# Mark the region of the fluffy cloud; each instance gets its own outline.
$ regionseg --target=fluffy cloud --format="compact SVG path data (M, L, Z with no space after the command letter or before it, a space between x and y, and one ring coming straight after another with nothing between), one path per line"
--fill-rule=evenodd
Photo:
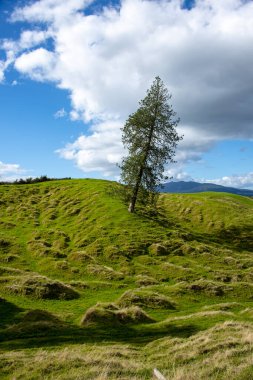
M117 7L104 7L101 11L91 15L86 9L91 2L87 0L40 0L21 8L16 9L12 16L12 21L25 21L38 24L41 29L23 31L18 41L5 41L5 49L10 61L14 60L16 70L38 81L54 81L58 87L69 91L72 107L70 116L72 120L82 119L94 125L87 135L81 136L73 143L58 151L62 157L74 160L77 166L86 172L96 170L105 173L112 172L112 162L123 153L120 142L120 127L129 114L137 108L138 100L142 97L156 75L160 75L173 95L173 107L181 118L181 127L185 136L177 155L177 159L180 165L191 160L199 160L203 152L209 150L218 139L253 138L253 64L252 40L253 36L253 3L240 0L197 0L193 9L189 10L181 8L180 1L125 0ZM50 50L38 45L48 38L52 39L54 48Z
M51 36L51 32L50 31L38 30L26 30L22 32L21 31L20 39L16 41L5 39L2 44L3 49L4 49L10 53L10 52L14 53L16 52L17 53L23 50L32 48L44 42Z
M203 180L203 182L208 182L230 187L246 188L253 189L253 172L251 172L243 175L225 176L224 177L211 180Z
M53 53L43 48L39 48L28 53L25 53L18 57L15 62L15 68L19 71L24 74L28 74L33 79L40 81L44 81L45 77L45 73L48 80L52 79L50 76L50 72L53 68L55 63L55 57Z
M44 22L55 22L59 20L61 22L77 11L83 9L84 5L89 3L91 1L85 0L68 0L64 2L61 0L39 0L21 8L17 8L13 13L11 19L13 21Z
M70 160L74 160L75 164L86 173L95 172L103 173L104 176L113 176L117 175L117 168L116 164L120 159L122 155L122 149L121 140L118 132L119 128L119 123L115 121L113 122L105 122L94 125L92 129L92 133L88 136L81 136L73 143L58 151L61 157Z
M22 169L19 164L14 164L4 163L0 161L0 181L11 181L16 179L19 178L25 174L26 172L26 170Z

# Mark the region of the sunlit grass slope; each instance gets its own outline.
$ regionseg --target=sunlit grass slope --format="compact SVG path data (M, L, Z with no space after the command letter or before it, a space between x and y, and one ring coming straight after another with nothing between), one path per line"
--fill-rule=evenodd
M223 193L181 194L161 194L156 211L139 207L136 214L130 214L115 189L120 186L113 182L87 179L56 181L25 185L0 185L0 379L151 379L153 368L157 367L170 379L249 379L253 377L252 361L253 325L253 203L252 199Z

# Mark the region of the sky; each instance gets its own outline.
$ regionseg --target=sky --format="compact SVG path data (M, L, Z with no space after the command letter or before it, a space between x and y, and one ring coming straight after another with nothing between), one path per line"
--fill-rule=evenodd
M253 189L253 0L247 0L100 0L0 0L0 180L7 180L44 175L51 177L94 178L118 179L120 174L117 164L125 154L121 140L121 129L130 114L137 110L139 100L144 98L155 77L159 74L172 96L170 102L180 120L177 130L184 138L178 145L175 164L167 164L164 173L176 180L211 182L227 186Z

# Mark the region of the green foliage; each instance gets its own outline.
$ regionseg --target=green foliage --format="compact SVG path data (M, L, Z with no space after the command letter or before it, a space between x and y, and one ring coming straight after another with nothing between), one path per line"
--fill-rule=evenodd
M0 181L0 185L16 184L21 185L26 184L30 184L43 182L59 180L67 180L72 179L69 177L57 179L55 178L50 178L46 176L48 175L42 175L39 177L29 177L24 179L22 178L18 179L13 182Z
M145 98L140 101L140 106L136 112L130 115L124 126L123 131L122 139L124 147L128 149L128 156L123 158L121 166L121 180L127 185L126 190L127 196L131 201L130 212L134 211L136 200L153 204L157 198L155 198L157 186L166 178L164 175L164 167L166 163L173 161L177 144L180 138L175 130L179 120L175 118L175 113L169 103L171 96L159 77L156 77Z

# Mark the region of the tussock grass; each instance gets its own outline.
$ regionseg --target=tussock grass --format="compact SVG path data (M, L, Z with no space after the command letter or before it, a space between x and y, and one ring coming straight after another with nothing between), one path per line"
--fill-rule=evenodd
M150 379L154 368L158 368L167 378L172 380L219 379L245 380L251 378L252 372L252 353L253 334L252 325L230 321L225 321L205 331L200 332L186 339L164 337L142 347L118 344L110 345L106 344L98 345L85 344L53 349L22 350L10 352L0 352L0 358L2 378L7 379L10 374L17 379L57 379L61 380L72 379L101 379L105 380L114 379Z
M124 274L122 272L116 271L112 268L107 266L97 265L88 265L87 268L88 273L92 274L99 278L103 279L112 280L120 280L124 278Z
M152 277L143 275L137 275L136 278L136 285L139 287L143 287L153 285L155 285L159 283L159 281Z
M14 280L13 284L6 287L6 289L12 293L24 296L28 296L40 299L68 300L74 299L79 297L79 294L75 290L59 281L53 281L44 276L28 275L20 278L20 277L16 280Z
M234 195L210 193L196 194L160 194L156 211L139 207L136 214L129 214L126 207L113 189L120 185L107 181L87 179L43 182L19 186L0 186L0 346L0 371L3 378L42 379L151 379L154 366L170 379L250 379L252 368L250 362L253 315L252 256L253 228L252 199Z
M132 306L124 308L120 308L115 304L103 304L99 303L91 308L87 310L81 321L81 326L86 326L92 324L102 324L103 326L119 324L127 324L150 323L155 321L150 317L138 306Z
M130 379L134 380L145 378L145 374L150 372L145 367L145 363L142 363L142 357L140 357L138 350L129 346L116 345L112 346L103 345L99 346L85 345L78 345L75 347L68 347L61 349L57 349L53 351L41 350L34 352L25 351L12 353L0 354L2 366L2 374L4 376L11 372L16 379L59 379L63 380L74 379L101 379Z
M206 331L194 335L186 340L178 339L169 339L165 338L147 345L146 349L149 353L151 362L155 363L162 368L168 367L162 372L170 379L174 380L213 379L250 379L252 372L253 334L252 325L229 321L218 324ZM165 357L170 359L165 365L164 361Z
M165 296L156 292L154 292L147 290L140 289L137 289L133 290L129 290L124 293L123 294L119 299L117 302L119 305L124 307L134 305L143 306L149 308L156 308L175 309L175 303L173 302Z

